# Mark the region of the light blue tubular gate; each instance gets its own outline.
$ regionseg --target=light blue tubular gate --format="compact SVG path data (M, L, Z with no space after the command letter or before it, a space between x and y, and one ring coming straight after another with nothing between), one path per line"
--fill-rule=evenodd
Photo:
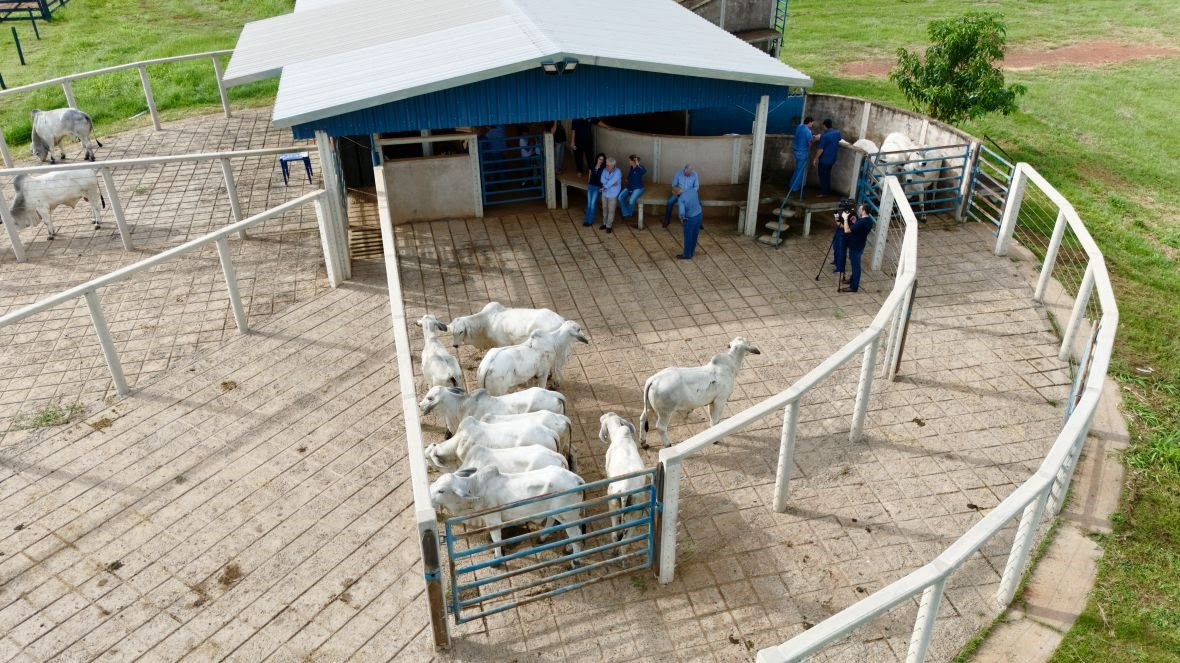
M458 625L603 581L652 568L656 552L657 515L659 511L657 468L653 468L609 479L588 483L569 490L539 496L447 519L443 527L449 568L447 608ZM499 543L504 553L495 558L497 544L489 541L492 528L484 525L482 517L527 505L543 503L571 493L580 495L581 501L499 524L503 538ZM607 486L636 477L646 478L643 487L608 495ZM545 523L540 528L519 534L508 532L527 528L530 522ZM575 518L564 523L552 520L554 516L571 512ZM610 501L618 497L628 498L622 508L615 508ZM583 548L579 553L567 552L567 547L575 541ZM566 528L579 528L580 534L569 539ZM618 525L612 524L612 515L621 518Z
M881 183L884 177L891 175L897 176L919 220L923 220L932 215L957 213L962 202L962 185L966 170L970 162L971 144L924 147L905 152L880 152L864 160L858 186L858 198L869 202L875 217L879 206Z
M973 173L967 200L966 217L977 222L987 221L1000 228L1003 210L1007 199L1014 166L995 152L981 144Z
M488 140L484 136L478 140L482 191L484 206L546 199L546 190L543 139L541 133ZM524 146L520 145L521 140L527 141Z

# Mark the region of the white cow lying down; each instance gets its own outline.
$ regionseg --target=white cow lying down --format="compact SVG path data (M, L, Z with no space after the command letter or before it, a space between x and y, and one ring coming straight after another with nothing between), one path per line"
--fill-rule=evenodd
M759 350L744 337L736 337L730 343L727 351L716 355L704 366L687 368L671 367L659 371L645 382L643 394L643 410L640 420L640 440L643 447L647 448L646 439L649 406L657 416L656 427L660 432L664 446L670 446L667 430L671 416L676 413L687 413L696 408L711 405L710 418L712 425L716 425L721 419L725 403L734 389L736 376L747 353L760 354Z
M62 204L73 207L81 200L89 201L92 209L94 229L101 228L100 202L105 208L105 201L100 190L96 173L88 168L79 170L57 171L36 175L23 174L15 177L13 182L16 193L10 212L14 220L25 227L31 227L40 221L46 224L49 240L54 239L56 232L51 219L51 211Z
M447 388L435 386L430 389L419 405L423 414L437 412L446 426L448 438L456 430L463 419L469 416L478 419L490 414L501 415L541 411L548 411L560 414L565 414L565 398L561 393L538 387L534 387L501 396L493 396L484 389L477 389L469 393L458 387Z
M489 303L478 313L453 319L449 325L453 340L453 347L457 348L463 345L471 345L480 349L486 349L523 343L533 331L554 331L566 320L550 309L508 308L498 302L493 301Z

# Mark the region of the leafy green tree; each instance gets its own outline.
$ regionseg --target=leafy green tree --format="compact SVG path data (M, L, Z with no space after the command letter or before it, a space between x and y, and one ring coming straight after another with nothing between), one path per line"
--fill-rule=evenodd
M1003 70L994 64L1003 58L1006 39L1006 28L999 14L971 12L960 17L933 21L927 25L932 44L926 49L924 59L904 48L898 49L898 62L890 73L890 78L917 109L938 120L951 123L997 111L1006 115L1016 110L1016 98L1027 91L1024 86L1016 84L1005 87Z

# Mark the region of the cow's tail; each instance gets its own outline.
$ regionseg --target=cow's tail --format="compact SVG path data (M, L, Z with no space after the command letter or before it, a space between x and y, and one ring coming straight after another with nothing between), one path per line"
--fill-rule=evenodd
M645 434L649 430L648 421L649 392L651 387L652 379L648 378L644 385L643 396L643 406L640 419L641 428Z
M101 192L100 195L100 200L102 208L105 209L106 205L105 198Z
M23 184L29 176L27 173L18 175L13 179L13 184L14 188L18 193L21 189Z
M565 415L567 407L566 404L566 397L559 392L558 395L558 399L560 404L561 410L560 414Z

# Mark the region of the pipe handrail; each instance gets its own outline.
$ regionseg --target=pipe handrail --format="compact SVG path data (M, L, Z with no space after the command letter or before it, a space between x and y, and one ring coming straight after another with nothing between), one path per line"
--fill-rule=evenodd
M195 162L219 160L225 158L243 158L309 151L315 146L308 145L283 147L250 149L246 150L183 154L179 155L167 155L98 161L21 167L0 169L0 176L14 176L24 174L36 174L60 171L125 167L130 168L189 161Z
M85 72L67 75L21 86L9 88L0 92L0 98L22 92L59 85L77 80L130 69L171 62L218 57L234 53L232 49L226 49L185 55L164 57L111 66Z

